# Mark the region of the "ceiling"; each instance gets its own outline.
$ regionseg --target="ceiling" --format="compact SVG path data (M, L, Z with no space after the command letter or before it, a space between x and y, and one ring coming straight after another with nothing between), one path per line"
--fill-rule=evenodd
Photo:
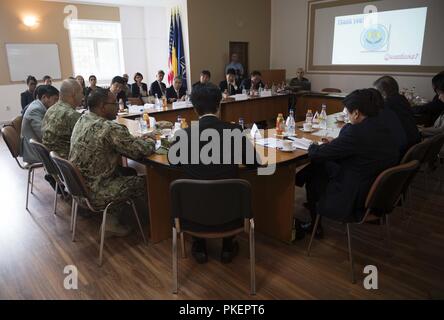
M56 2L64 2L84 4L106 5L119 6L136 6L140 7L151 6L162 6L171 5L173 2L173 0L45 0L43 1Z

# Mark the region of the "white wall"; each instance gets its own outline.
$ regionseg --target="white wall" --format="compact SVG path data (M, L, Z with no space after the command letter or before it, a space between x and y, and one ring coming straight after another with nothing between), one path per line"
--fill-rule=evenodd
M133 75L137 72L141 72L146 77L148 74L148 69L147 62L148 64L146 45L146 38L144 25L145 19L144 8L140 7L133 7L123 6L119 8L120 10L120 18L122 34L122 41L125 71L130 77L130 83L132 83Z
M188 30L188 17L187 0L171 0L163 6L152 6L144 8L145 16L145 25L146 43L148 63L148 75L146 78L151 82L155 80L155 77L158 70L163 70L167 75L168 71L169 39L169 33L171 13L172 8L178 7L180 12L181 17L184 46L188 78L188 88L191 88L191 79ZM168 87L167 77L165 77L164 81Z
M141 72L145 77L144 81L149 84L154 81L157 71L161 69L168 73L168 67L169 32L170 22L170 15L172 7L179 7L181 15L188 76L188 86L191 87L190 60L189 54L188 25L187 0L170 0L170 1L153 6L142 7L120 6L120 20L121 24L123 53L125 72L129 74L131 84L133 76L136 72ZM4 85L0 85L0 95L2 98L0 105L0 124L12 119L21 113L20 97L20 93L26 90L27 86L24 84ZM58 88L61 82L53 84Z
M295 76L297 67L305 67L306 59L306 50L307 30L308 0L272 0L271 13L271 50L270 67L273 69L287 69L287 78L291 78ZM349 92L359 88L371 87L373 82L377 79L378 75L368 75L310 74L306 76L312 81L312 89L318 91L328 87L333 87L338 88L345 92ZM427 98L432 98L434 93L431 87L431 77L396 76L401 88L405 87L410 88L415 86L417 93Z

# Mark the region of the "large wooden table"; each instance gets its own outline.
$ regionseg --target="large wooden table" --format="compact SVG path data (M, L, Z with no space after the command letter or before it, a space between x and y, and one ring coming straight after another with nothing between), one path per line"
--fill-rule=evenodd
M238 122L241 117L244 119L244 123L253 123L277 118L278 113L288 114L289 102L289 95L285 94L279 94L269 97L257 97L242 101L235 101L232 99L222 101L220 111L220 115L221 119L227 122ZM153 117L158 121L169 121L174 123L179 115L188 122L199 119L192 106L176 109L170 104L167 107L160 110L153 109L148 111L149 115ZM140 113L136 114L129 114L120 116L120 118L134 119L140 117Z
M257 231L276 239L286 242L291 242L294 211L295 173L297 167L308 163L307 151L299 150L289 153L276 150L276 159L269 162L277 165L275 174L267 176L259 176L255 170L240 169L240 178L248 180L252 186L252 202ZM171 237L171 219L169 187L171 182L177 179L183 178L182 172L176 168L170 166L166 156L156 154L136 162L142 166L146 175L147 189L147 199L149 210L149 235L152 242L156 243ZM117 121L128 127L131 133L136 136L140 135L137 121L121 118ZM320 141L320 137L303 133L298 129L297 134L298 138L305 137L314 141ZM256 145L257 152L262 156L268 154L269 149ZM329 117L329 127L338 127L333 117ZM274 136L275 130L267 130L263 135L270 137ZM210 215L212 208L208 208Z
M327 105L327 113L330 114L338 113L343 111L344 107L342 102L346 94L336 93L326 93L304 92L294 93L296 101L295 106L295 115L296 121L304 121L309 108L315 113L316 111L320 112L323 104Z

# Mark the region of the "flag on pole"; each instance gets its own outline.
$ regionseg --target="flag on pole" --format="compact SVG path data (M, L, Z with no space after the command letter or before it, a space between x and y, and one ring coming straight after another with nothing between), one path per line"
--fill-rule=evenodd
M171 11L170 33L169 40L169 60L168 64L169 68L168 77L168 81L169 85L172 85L175 77L177 76L181 76L183 80L183 85L186 89L187 85L187 81L186 64L184 48L180 14L177 7Z

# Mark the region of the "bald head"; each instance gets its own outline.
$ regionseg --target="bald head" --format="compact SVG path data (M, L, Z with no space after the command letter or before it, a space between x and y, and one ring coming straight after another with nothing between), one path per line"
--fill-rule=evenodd
M302 68L298 68L296 72L297 77L299 80L303 80L305 73L304 69Z
M62 82L60 89L60 101L61 101L70 105L74 108L75 108L81 105L83 97L83 90L81 86L78 81L71 79L67 79Z

